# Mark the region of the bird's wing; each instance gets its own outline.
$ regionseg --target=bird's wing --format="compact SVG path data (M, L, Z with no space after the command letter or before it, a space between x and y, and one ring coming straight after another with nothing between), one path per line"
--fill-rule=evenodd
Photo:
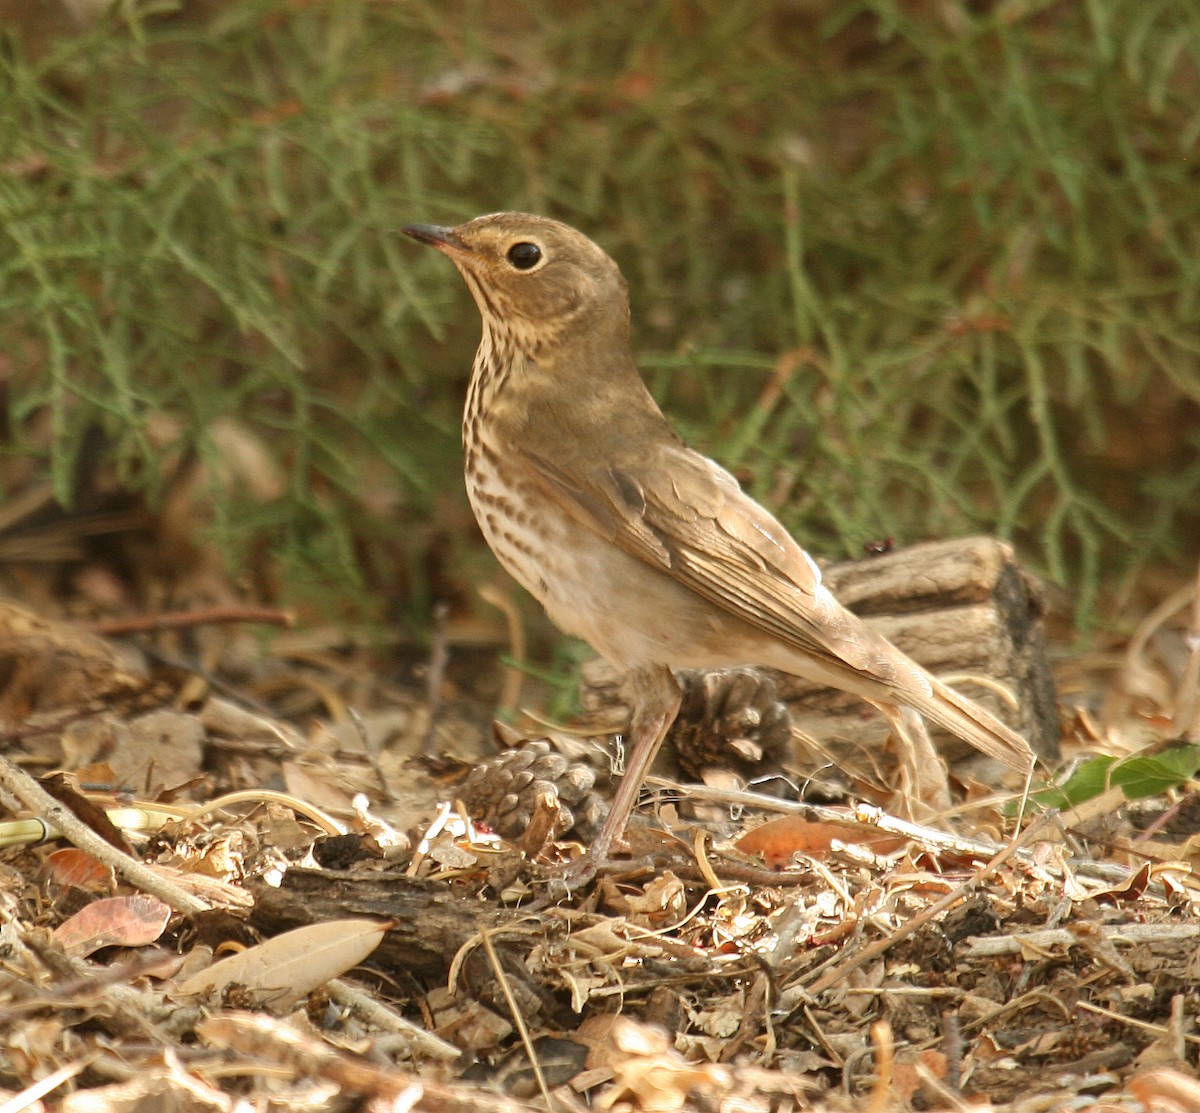
M822 676L839 675L838 685L861 694L884 687L899 704L910 706L991 756L1025 773L1035 760L1027 742L997 718L930 675L838 603L822 584L818 567L768 512L743 493L733 477L713 462L675 443L652 454L646 462L566 471L547 458L523 452L531 478L545 494L574 519L636 557L664 571L702 597L823 666Z
M572 517L631 554L664 571L712 603L796 649L830 665L846 667L887 684L909 663L887 643L839 605L822 585L820 571L809 556L767 511L743 492L733 477L712 461L678 444L659 449L646 464L628 463L567 473L550 459L523 451L534 480L545 494Z

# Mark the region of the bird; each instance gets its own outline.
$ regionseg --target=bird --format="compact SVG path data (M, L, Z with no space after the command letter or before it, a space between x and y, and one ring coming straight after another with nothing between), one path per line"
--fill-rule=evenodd
M497 211L451 227L410 223L402 232L448 257L465 281L483 322L466 397L462 426L466 490L481 532L501 564L543 607L559 630L584 640L627 675L627 699L632 703L626 766L604 826L573 868L579 881L606 865L638 798L645 776L680 707L681 690L672 670L751 664L774 669L859 696L885 713L908 747L908 785L929 783L930 762L940 767L943 790L931 794L944 803L945 767L929 742L922 719L945 729L1027 777L1035 760L1027 741L986 710L931 675L839 603L823 583L819 566L771 513L746 493L728 471L684 443L653 398L634 362L628 287L615 261L595 242L568 224L530 213Z

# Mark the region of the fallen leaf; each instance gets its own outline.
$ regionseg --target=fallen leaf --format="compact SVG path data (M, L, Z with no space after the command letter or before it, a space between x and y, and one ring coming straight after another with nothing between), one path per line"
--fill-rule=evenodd
M157 941L171 917L171 907L156 898L143 893L94 901L62 923L53 933L54 937L67 952L78 957L85 957L106 946L141 946Z
M1129 1080L1127 1090L1148 1110L1181 1110L1187 1113L1200 1113L1200 1082L1177 1070L1168 1068L1155 1068L1138 1074Z
M744 835L735 844L742 852L760 855L771 868L783 868L798 851L818 858L827 855L834 840L867 846L879 853L888 853L904 846L904 840L896 836L870 831L855 823L811 822L800 816L788 815L767 822Z
M176 995L220 995L234 985L261 1003L284 1012L315 989L351 969L374 951L386 933L388 924L366 919L347 919L310 925L287 932L227 958L188 978L176 987Z
M674 1050L669 1033L655 1027L639 1023L622 1016L590 1017L577 1030L576 1037L590 1048L588 1068L610 1067L614 1077L612 1086L597 1097L595 1104L598 1109L610 1109L619 1103L631 1102L642 1113L676 1113L690 1106L690 1094L695 1088L709 1095L727 1091L732 1078L727 1068L711 1063L692 1064Z
M59 886L72 887L91 892L110 889L113 881L112 871L92 856L74 847L69 847L53 852L46 861L48 877Z

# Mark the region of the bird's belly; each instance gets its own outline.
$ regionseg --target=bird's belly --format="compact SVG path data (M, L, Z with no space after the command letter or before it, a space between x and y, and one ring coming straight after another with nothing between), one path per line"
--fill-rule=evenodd
M564 632L583 639L611 662L629 668L660 664L682 667L706 667L754 662L754 648L762 638L738 619L699 597L668 574L627 553L571 517L531 485L500 483L494 474L468 474L468 495L484 537L504 568L543 605L552 621Z

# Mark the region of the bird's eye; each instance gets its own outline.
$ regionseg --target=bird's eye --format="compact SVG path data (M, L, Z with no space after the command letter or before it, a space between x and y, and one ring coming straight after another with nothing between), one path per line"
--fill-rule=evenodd
M508 250L506 257L512 266L519 270L528 270L535 266L542 258L542 251L538 245L530 242L518 242Z

